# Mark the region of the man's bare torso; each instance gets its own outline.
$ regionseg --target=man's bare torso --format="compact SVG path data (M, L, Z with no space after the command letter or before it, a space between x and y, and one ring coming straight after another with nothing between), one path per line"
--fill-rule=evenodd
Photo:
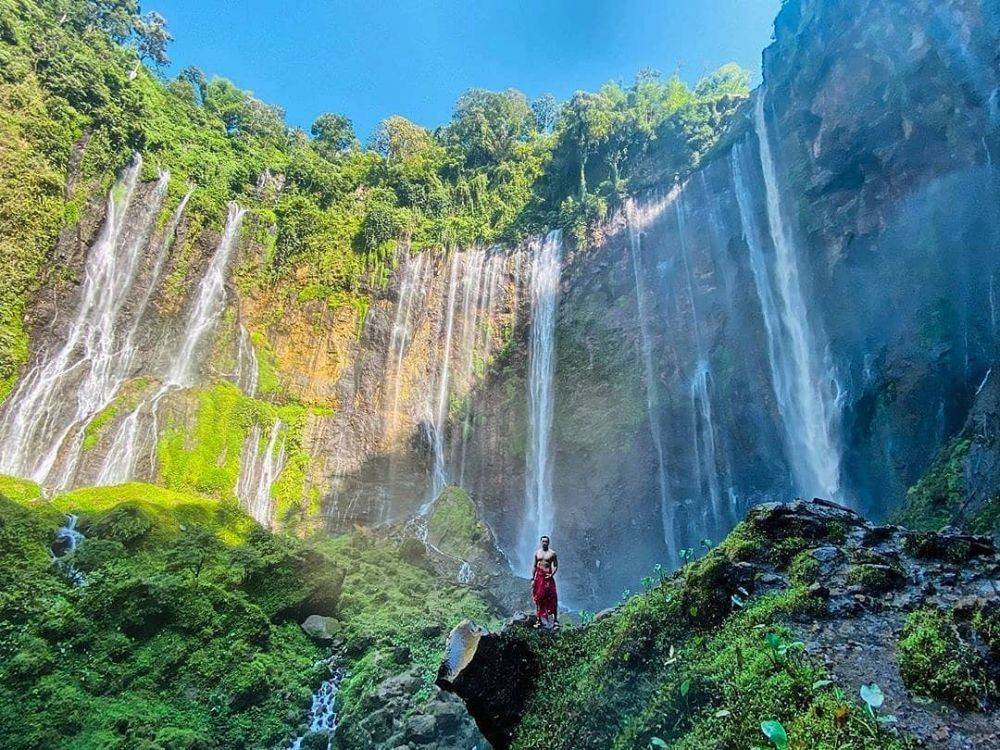
M540 568L545 574L551 574L554 566L557 562L557 555L552 549L546 550L539 549L535 553L535 564L536 568Z

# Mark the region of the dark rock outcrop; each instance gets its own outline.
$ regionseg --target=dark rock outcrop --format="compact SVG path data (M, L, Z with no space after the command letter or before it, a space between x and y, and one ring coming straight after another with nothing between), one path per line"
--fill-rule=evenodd
M510 745L514 731L532 695L532 685L540 667L530 648L517 638L516 629L526 627L524 620L513 620L499 633L490 633L467 621L460 624L453 630L448 639L445 656L438 673L437 686L461 696L478 726L495 750L502 750Z

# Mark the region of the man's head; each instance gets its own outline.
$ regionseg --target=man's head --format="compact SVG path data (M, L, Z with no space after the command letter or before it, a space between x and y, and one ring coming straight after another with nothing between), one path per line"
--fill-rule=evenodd
M547 535L543 535L540 539L541 549L544 550L548 550L550 545L550 539Z

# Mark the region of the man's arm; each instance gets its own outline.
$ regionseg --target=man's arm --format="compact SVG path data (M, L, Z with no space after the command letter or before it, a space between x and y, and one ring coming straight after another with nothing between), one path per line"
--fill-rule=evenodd
M551 567L549 576L554 577L557 571L558 567L558 560L557 556L554 552L550 563Z

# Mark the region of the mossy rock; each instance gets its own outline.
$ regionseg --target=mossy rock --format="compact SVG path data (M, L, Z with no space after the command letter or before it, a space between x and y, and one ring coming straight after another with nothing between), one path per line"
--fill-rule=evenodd
M962 637L951 613L925 607L912 613L907 618L897 649L901 676L905 685L913 692L946 702L964 710L979 710L997 690L988 677L980 654Z

